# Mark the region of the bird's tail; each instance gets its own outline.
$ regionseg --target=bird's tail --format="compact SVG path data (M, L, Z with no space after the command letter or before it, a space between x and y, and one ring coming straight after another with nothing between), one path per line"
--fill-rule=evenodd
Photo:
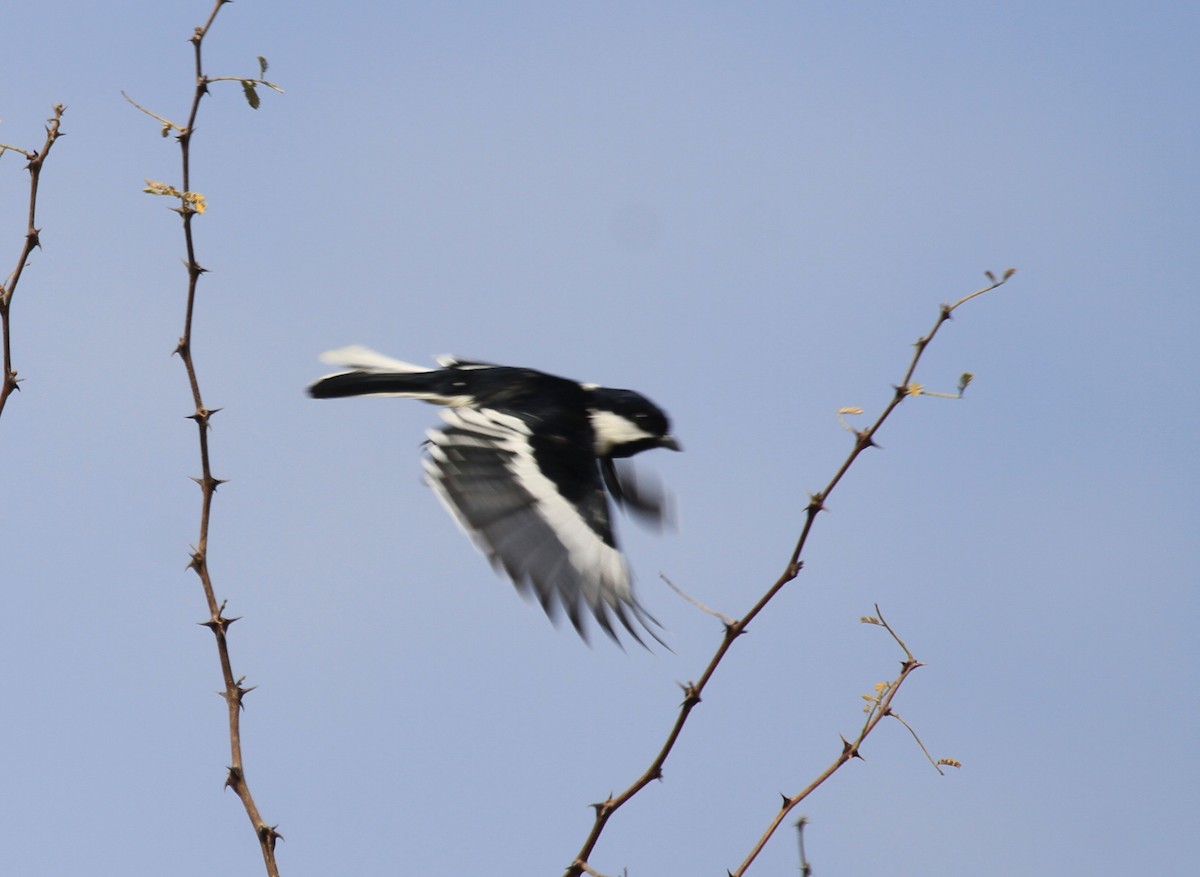
M418 373L432 370L388 357L361 345L351 345L322 353L319 358L321 362L342 367L349 370L400 373Z
M444 370L427 368L390 358L358 344L323 353L319 358L324 362L341 366L349 370L322 377L307 389L314 398L334 398L356 396L391 396L413 398L444 404L449 404Z

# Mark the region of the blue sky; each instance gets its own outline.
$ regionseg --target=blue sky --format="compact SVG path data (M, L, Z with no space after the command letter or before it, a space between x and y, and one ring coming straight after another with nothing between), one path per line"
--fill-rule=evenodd
M588 805L636 778L662 743L686 681L697 677L721 637L717 624L670 593L659 572L725 614L742 614L780 573L801 525L808 492L824 485L851 446L834 412L882 407L939 306L983 285L983 270L1021 269L1010 285L966 306L931 347L916 380L949 391L963 370L978 375L965 400L906 401L833 497L811 540L804 571L734 647L657 783L614 818L591 860L605 874L718 874L740 863L786 794L805 786L862 722L860 695L895 673L899 655L882 632L857 622L876 602L922 662L895 705L933 753L964 764L940 778L897 722L880 728L854 762L805 803L807 852L818 873L1180 873L1193 858L1189 824L1200 803L1195 699L1197 588L1196 333L1198 11L1183 4L435 4L296 5L245 0L225 7L205 47L210 75L252 75L260 53L285 91L251 112L233 83L204 102L194 145L194 184L210 205L195 225L203 278L195 342L218 477L209 564L231 614L234 669L254 685L243 724L248 775L264 815L281 826L283 874L559 874L591 827ZM13 305L14 361L25 382L0 419L0 572L8 621L0 652L7 674L0 860L11 874L261 874L262 866L242 809L222 785L228 757L217 663L198 583L185 566L198 524L197 455L184 372L172 355L183 313L182 233L165 200L141 193L145 178L178 183L178 147L119 95L181 120L191 95L189 35L208 4L44 2L9 9L0 75L0 142L36 146L52 103L66 103L65 131L43 175L42 240ZM497 579L420 481L420 443L437 411L391 400L310 401L302 390L324 371L317 354L352 342L412 361L452 352L640 390L669 410L687 452L639 459L675 492L679 531L659 536L618 521L644 604L666 625L673 654L583 645ZM26 178L13 154L0 157L0 265L7 274L22 242ZM791 834L774 839L750 873L787 873L798 864Z

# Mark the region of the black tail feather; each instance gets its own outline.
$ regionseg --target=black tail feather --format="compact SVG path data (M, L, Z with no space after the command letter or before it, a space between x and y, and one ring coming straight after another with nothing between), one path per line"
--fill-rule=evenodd
M320 379L307 389L313 398L336 398L369 395L405 395L426 396L437 393L438 372L396 373L378 373L358 371L336 374Z

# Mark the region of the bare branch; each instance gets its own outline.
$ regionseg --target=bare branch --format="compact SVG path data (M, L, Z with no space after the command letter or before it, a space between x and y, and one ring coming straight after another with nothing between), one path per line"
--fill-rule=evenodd
M826 768L802 790L791 796L784 796L779 809L741 864L729 873L733 877L742 877L776 831L783 823L789 813L850 760L861 757L860 750L863 743L885 717L892 715L891 705L901 686L911 673L923 665L915 659L880 614L877 624L886 628L905 653L906 659L902 662L900 674L891 681L876 685L876 695L866 697L870 702L867 718L857 736L851 742L842 737L840 752Z
M177 130L182 162L182 189L148 180L146 191L152 194L177 197L181 205L175 209L182 219L186 250L187 291L183 332L174 348L185 366L194 412L186 416L196 424L199 444L201 475L194 478L201 490L199 534L188 564L200 580L210 616L200 624L209 628L215 638L224 686L220 694L226 705L231 758L224 784L235 792L241 801L258 839L268 877L279 877L275 853L276 843L282 837L275 826L267 823L260 814L246 778L242 749L240 720L244 699L253 687L244 685L244 677L234 675L228 643L228 629L238 619L224 616L225 603L217 600L208 562L208 540L213 498L217 489L224 481L213 476L208 442L210 420L220 409L205 406L194 360L192 331L198 281L205 270L197 261L192 226L195 217L204 213L205 199L191 188L191 140L201 101L208 92L202 61L202 44L222 6L230 0L216 0L206 23L195 29L190 39L194 55L196 83L187 122L181 125L147 109L125 95L126 99L144 113L161 122L163 136Z
M61 133L60 126L65 107L61 104L53 106L53 115L47 120L46 137L40 150L33 153L9 146L0 146L0 156L6 151L17 151L26 157L30 180L27 229L15 269L0 288L0 348L2 352L2 373L0 377L0 414L3 413L7 399L18 387L18 374L12 364L11 339L11 310L13 297L26 265L34 249L40 247L40 231L36 224L36 212L42 166Z
M742 618L726 623L722 639L698 680L686 686L684 700L663 744L644 772L622 792L596 805L593 824L579 852L565 872L564 877L580 877L587 867L589 858L612 815L649 784L662 776L662 769L706 687L735 641L785 586L797 577L802 568L801 557L817 517L825 508L825 503L862 452L875 445L874 437L900 403L912 394L907 389L924 352L941 327L961 305L1002 285L1016 272L1010 268L999 280L989 275L990 284L960 299L952 305L942 305L933 328L916 342L913 356L890 401L867 430L852 431L855 440L851 451L824 488L810 497L801 531L786 565L776 580ZM857 746L884 716L882 711L871 716L855 742L844 741L843 754L805 790L795 798L796 804L837 770L844 761L857 756ZM892 689L880 700L879 709L888 709L896 689L919 665L884 621L880 623L889 630L908 656L901 675L891 683ZM795 804L783 808L777 818L780 822ZM763 837L763 844L778 825L777 821ZM757 848L747 860L747 865L757 854Z

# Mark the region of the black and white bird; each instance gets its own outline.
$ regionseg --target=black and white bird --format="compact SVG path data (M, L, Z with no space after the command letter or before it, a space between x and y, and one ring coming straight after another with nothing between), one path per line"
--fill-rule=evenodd
M530 369L439 356L439 368L430 369L399 361L357 345L322 354L322 361L344 367L344 371L321 378L308 388L312 397L387 396L418 399L443 406L443 428L428 430L424 465L427 482L497 570L503 570L523 594L533 594L553 620L563 611L583 639L587 638L583 609L588 609L607 635L619 642L612 617L643 646L636 622L658 640L657 623L634 597L629 569L613 535L607 495L627 510L656 523L664 517L663 497L656 490L640 490L630 472L619 473L615 461L654 448L681 449L662 410L637 392L585 384Z

